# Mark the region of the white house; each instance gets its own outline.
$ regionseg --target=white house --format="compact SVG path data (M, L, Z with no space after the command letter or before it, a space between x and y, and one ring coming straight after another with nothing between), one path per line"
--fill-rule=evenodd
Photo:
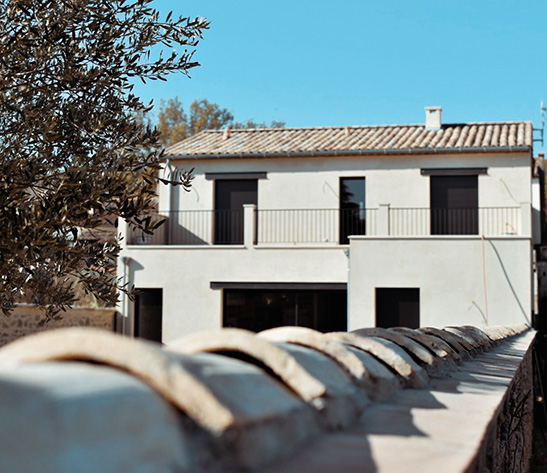
M431 326L530 323L533 311L533 247L539 243L539 204L532 200L534 159L532 122L509 122L442 124L440 107L427 107L425 124L401 125L204 131L167 149L165 172L193 168L195 177L190 193L173 186L161 186L158 213L167 220L152 237L126 228L119 272L126 282L142 291L134 302L125 297L121 308L124 333L167 341L193 331L230 326L259 330L279 325L303 325L324 331L347 330L369 326Z

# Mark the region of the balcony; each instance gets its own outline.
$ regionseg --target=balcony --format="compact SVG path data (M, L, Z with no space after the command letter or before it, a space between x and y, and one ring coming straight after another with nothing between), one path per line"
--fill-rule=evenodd
M388 236L479 235L491 236L512 235L529 235L531 231L531 211L529 203L518 207L488 207L469 209L393 208L386 204L373 209L257 209L252 205L246 205L242 211L192 211L158 212L155 218L166 221L151 236L132 229L127 230L126 238L129 245L176 245L199 246L222 245L303 245L334 246L348 244L350 235Z

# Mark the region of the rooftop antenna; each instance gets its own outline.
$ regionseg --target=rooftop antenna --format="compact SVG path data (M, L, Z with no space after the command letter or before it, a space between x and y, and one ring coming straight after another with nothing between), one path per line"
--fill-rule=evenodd
M539 131L540 135L540 138L533 139L534 142L541 142L542 147L544 143L544 135L545 121L547 110L547 105L544 104L543 99L540 103L541 123L541 128L539 129L535 128L532 130L537 131Z

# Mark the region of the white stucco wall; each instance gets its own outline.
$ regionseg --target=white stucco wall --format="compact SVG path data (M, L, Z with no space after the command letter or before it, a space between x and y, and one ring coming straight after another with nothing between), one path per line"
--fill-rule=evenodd
M528 215L519 214L524 225L510 225L527 238L488 238L485 247L489 323L510 324L530 321L531 313L531 204L531 158L530 153L476 154L286 158L171 160L171 166L183 169L195 168L192 190L185 193L180 187L160 186L160 210L212 210L214 206L214 181L205 179L205 173L266 172L268 177L258 180L258 209L338 209L340 177L366 177L366 208L377 208L382 204L390 204L391 208L428 208L430 204L430 178L420 174L420 168L438 168L487 167L487 173L478 177L479 207L516 207L521 212L529 208ZM163 288L163 330L165 342L194 331L219 328L222 323L222 291L209 288L211 281L238 282L347 282L347 259L336 237L320 239L316 247L275 244L275 248L268 247L170 246L127 246L121 254L133 258L126 281L138 288ZM383 235L378 237L356 237L351 245L350 329L375 325L374 287L421 287L421 325L485 324L485 316L482 263L482 245L480 237L452 237L398 238ZM203 240L211 241L210 225L200 235Z
M328 208L338 208L340 177L366 177L366 208L376 208L380 204L388 203L393 207L429 207L430 201L429 185L430 177L420 175L420 168L437 168L488 167L488 174L479 176L479 207L514 206L531 202L531 159L529 153L495 154L479 153L475 154L334 157L183 160L172 161L171 165L184 169L194 168L195 177L191 191L187 193L178 188L160 187L160 210L168 210L168 192L172 193L172 210L213 210L214 194L214 180L205 180L205 173L267 172L267 178L258 181L258 207L263 209Z
M541 186L538 177L532 179L532 232L533 240L534 244L541 244Z
M123 255L131 257L128 274L129 279L136 288L163 288L163 342L168 342L178 337L200 330L212 330L222 327L222 291L210 288L210 282L312 282L347 283L348 261L342 248L289 248L247 249L240 247L142 247L134 246L125 250ZM119 273L123 274L123 267L119 267Z
M424 238L394 238L352 237L350 252L350 303L349 330L375 325L375 288L420 288L420 326L475 325L474 326L530 323L532 310L531 240L527 238L510 237L488 238L484 240L484 272L483 267L483 242L480 237L470 236L453 237L441 236ZM486 279L486 302L483 283Z

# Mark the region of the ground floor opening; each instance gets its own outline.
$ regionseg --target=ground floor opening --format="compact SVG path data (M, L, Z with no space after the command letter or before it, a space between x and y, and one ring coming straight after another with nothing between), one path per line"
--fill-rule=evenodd
M415 329L420 328L420 292L419 288L376 288L376 326L384 328L397 327L407 327Z
M160 288L140 288L136 290L134 308L134 336L158 342L162 342L162 323L163 301L163 290Z
M303 289L277 288L245 288L235 289L223 288L223 326L242 328L256 332L280 326L299 326L311 328L321 332L342 331L347 331L347 291L338 289Z

